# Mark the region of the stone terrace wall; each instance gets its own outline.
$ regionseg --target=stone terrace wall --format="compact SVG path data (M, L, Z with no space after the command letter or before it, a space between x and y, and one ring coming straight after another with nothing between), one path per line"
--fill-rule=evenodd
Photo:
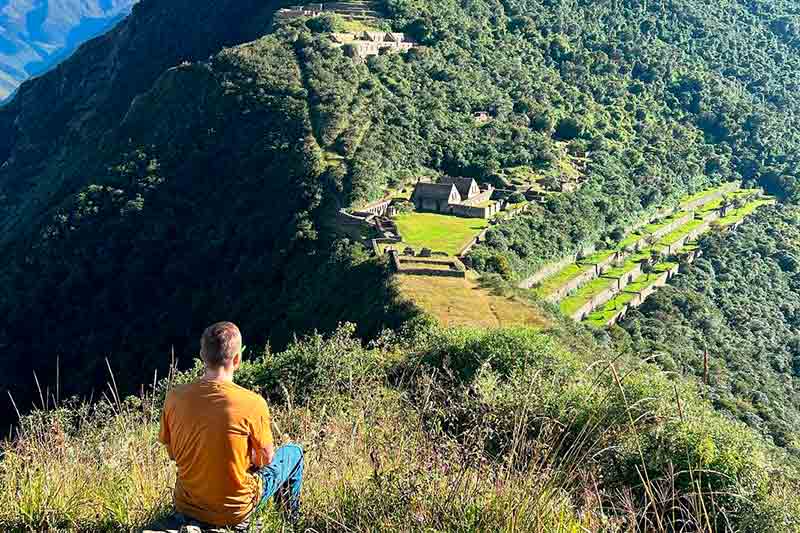
M582 307L570 316L576 321L580 321L582 320L599 306L603 305L616 295L618 291L612 288L609 288L596 295Z
M742 186L740 182L731 182L725 184L717 191L710 193L707 195L685 204L681 204L680 208L687 210L691 210L716 200L720 198L726 194L738 189Z
M617 279L616 290L621 291L628 285L636 278L642 274L642 264L638 263L636 266L619 278L610 278L613 279Z
M500 211L500 202L495 202L486 207L479 207L461 204L451 205L452 212L456 215L468 218L478 218L487 219L492 217Z
M438 277L449 277L466 279L466 268L457 258L447 259L440 259L413 257L402 257L394 250L389 252L391 262L394 269L398 274L409 275L416 275ZM447 271L441 268L447 266Z
M538 271L532 276L526 279L520 284L520 288L528 289L560 271L576 261L576 256L570 256L556 263L550 263Z
M393 200L390 196L377 201L372 202L357 209L353 210L353 214L363 216L377 215L381 216L385 215Z
M552 293L545 296L544 300L553 303L558 302L577 289L581 286L597 277L596 268L589 270L578 276Z
M629 302L620 308L618 312L606 322L605 326L610 326L615 324L625 316L629 310L641 306L646 300L649 297L656 292L658 288L666 286L669 281L680 270L678 265L668 271L663 273L649 286L641 291L634 293L634 298ZM699 254L694 253L689 255L692 262Z

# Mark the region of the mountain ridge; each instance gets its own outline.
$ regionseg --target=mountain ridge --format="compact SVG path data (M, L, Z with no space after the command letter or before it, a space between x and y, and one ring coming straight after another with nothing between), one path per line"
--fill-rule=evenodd
M78 3L67 0L7 0L0 5L0 100L6 99L13 94L21 83L30 78L42 74L76 50L82 43L95 37L110 29L127 15L136 0L108 0Z

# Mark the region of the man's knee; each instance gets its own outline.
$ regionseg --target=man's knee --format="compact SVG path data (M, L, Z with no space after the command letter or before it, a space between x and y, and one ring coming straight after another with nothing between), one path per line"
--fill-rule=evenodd
M304 453L302 447L296 444L287 444L280 447L278 452L283 454L293 463L298 464L296 463L302 464L304 461Z

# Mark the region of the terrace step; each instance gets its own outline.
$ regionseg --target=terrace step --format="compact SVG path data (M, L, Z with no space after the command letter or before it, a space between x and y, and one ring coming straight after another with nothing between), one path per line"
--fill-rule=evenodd
M700 228L706 220L710 223L720 209L723 199L727 195L741 196L753 194L753 190L738 189L739 183L729 183L720 187L694 195L683 201L680 205L690 207L695 210L676 211L664 218L643 227L641 234L631 234L619 244L617 249L595 253L593 257L603 256L602 261L596 262L592 273L591 262L576 260L572 263L562 266L564 262L556 264L559 268L546 267L536 274L520 284L520 288L531 288L535 283L541 286L535 291L544 299L552 303L556 303L584 285L601 276L612 263L626 258L633 254L631 250L649 247L665 237L680 231L687 224L694 224ZM674 242L669 242L666 246L668 254L673 252ZM575 268L586 264L590 268ZM694 221L699 211L701 217Z

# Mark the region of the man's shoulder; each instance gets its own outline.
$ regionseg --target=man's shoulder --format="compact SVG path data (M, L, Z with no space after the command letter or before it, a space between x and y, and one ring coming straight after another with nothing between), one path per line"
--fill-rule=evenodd
M232 383L232 391L240 401L250 403L257 407L266 406L266 400L261 395L254 392L237 384Z

